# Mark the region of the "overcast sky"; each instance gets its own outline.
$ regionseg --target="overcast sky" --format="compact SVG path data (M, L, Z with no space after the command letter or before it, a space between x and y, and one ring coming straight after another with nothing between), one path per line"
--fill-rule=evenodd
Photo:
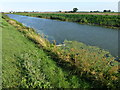
M103 11L105 9L109 9L113 11L118 11L118 1L120 0L1 0L0 2L1 6L0 4L1 11L56 11L63 10L61 11L69 10L73 10L71 9L75 7L79 9L79 11L87 11L96 10Z

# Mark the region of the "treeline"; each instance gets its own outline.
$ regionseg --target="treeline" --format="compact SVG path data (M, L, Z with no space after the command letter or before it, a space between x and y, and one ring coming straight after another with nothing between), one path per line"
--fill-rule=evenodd
M55 14L51 13L17 13L22 15L33 16L43 18L52 19L64 21L76 22L81 24L85 24L96 25L103 26L107 27L120 29L120 16L118 15L87 15L73 14L67 14L53 13Z

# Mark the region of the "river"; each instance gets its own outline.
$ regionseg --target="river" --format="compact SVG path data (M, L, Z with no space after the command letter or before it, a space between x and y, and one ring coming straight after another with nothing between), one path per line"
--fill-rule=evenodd
M11 19L14 19L19 22L28 27L34 28L37 32L37 33L44 34L51 43L53 41L51 40L56 40L57 44L63 43L64 40L69 40L82 42L88 45L95 46L96 46L103 49L108 51L114 56L118 56L118 30L114 29L111 29L97 26L85 25L80 24L72 22L59 21L55 20L46 19L34 17L24 16L21 15L7 14Z

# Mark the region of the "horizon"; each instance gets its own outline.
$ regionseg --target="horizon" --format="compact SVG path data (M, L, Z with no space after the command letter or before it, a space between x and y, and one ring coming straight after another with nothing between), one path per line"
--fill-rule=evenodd
M50 1L46 0L42 1L34 0L34 2L30 0L29 1L27 0L23 0L19 1L19 0L18 1L12 0L6 1L8 0L4 0L3 2L2 0L0 7L1 5L0 9L1 7L1 12L11 12L9 11L22 12L26 11L30 12L33 11L37 12L35 11L42 12L48 12L53 11L51 12L62 11L70 11L74 8L78 8L78 11L97 11L110 10L116 12L118 12L118 4L119 0L114 0L114 3L113 0L103 0L99 1L91 0L87 1L89 0L84 0L84 2L83 2L80 0L74 0L74 3L73 0L69 0L68 2L68 0L64 1L63 0L59 1L59 0L55 2L55 0L48 0Z

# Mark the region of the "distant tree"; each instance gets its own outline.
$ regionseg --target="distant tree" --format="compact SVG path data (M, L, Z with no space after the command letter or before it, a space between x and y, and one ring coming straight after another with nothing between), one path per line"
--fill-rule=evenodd
M108 10L108 12L111 12L111 10Z
M93 11L95 12L99 12L98 9L97 11Z
M68 11L68 13L73 13L73 11Z
M105 9L103 12L107 12Z
M62 12L60 9L59 12Z
M102 12L111 12L111 10L105 10Z
M73 8L73 12L77 12L78 9L77 8Z

